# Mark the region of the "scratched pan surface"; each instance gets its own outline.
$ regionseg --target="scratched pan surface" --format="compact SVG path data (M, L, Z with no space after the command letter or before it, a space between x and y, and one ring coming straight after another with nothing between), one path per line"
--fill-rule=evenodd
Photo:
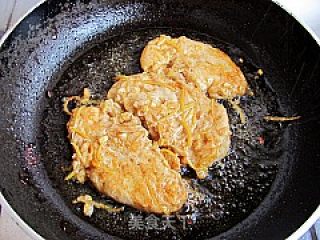
M9 203L26 222L41 235L47 239L231 239L282 239L290 235L309 217L319 204L320 195L319 182L319 135L320 53L319 46L303 27L279 7L270 1L227 1L223 0L201 1L150 1L112 1L64 1L56 0L44 3L23 20L8 38L0 49L0 140L1 144L0 185L1 191ZM67 139L65 124L68 120L61 107L63 97L81 93L84 87L89 87L97 98L102 98L113 83L112 79L119 72L129 74L141 71L138 60L144 45L159 34L182 35L209 43L226 51L245 73L254 96L241 98L241 103L248 117L247 125L239 125L239 118L226 102L220 102L227 107L233 133L230 155L212 166L208 178L198 181L191 169L183 168L182 173L200 193L200 197L191 195L183 209L169 217L144 213L129 207L119 214L111 214L97 209L91 218L83 217L81 206L70 203L80 194L89 193L97 200L122 206L111 199L96 192L90 184L81 185L63 180L70 166L72 151ZM302 120L291 124L267 123L261 119L267 114L276 115L302 115ZM258 68L264 69L264 77L256 77Z

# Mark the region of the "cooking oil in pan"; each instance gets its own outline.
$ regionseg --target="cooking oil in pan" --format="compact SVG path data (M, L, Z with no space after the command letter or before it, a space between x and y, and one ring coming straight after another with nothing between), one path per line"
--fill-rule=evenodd
M263 117L267 115L275 115L280 113L280 107L275 94L268 85L266 80L261 72L242 51L210 37L186 30L153 29L126 33L94 44L71 64L60 78L54 89L50 89L48 96L48 104L43 123L43 130L45 137L42 152L48 174L67 204L81 217L110 234L126 239L202 239L214 236L227 230L244 219L256 209L269 191L277 173L279 160L282 156L285 143L283 126L278 123L264 121ZM122 213L109 213L99 209L89 218L84 217L79 206L71 204L72 200L82 194L90 194L95 200L109 203L118 206L122 206L109 198L100 194L88 183L81 185L74 182L65 182L64 178L67 173L63 169L70 167L72 150L67 138L66 125L68 118L62 111L62 99L66 96L79 95L85 87L89 88L97 98L105 97L107 91L113 83L113 77L119 73L131 74L140 72L139 60L141 52L147 42L160 34L179 36L184 35L193 39L209 43L225 51L240 67L244 73L251 87L252 94L239 99L241 107L246 115L247 121L243 125L238 114L227 101L220 101L227 108L232 132L232 144L229 155L213 164L209 171L209 176L201 180L197 179L193 170L186 167L181 168L181 173L190 188L188 201L180 211L170 216L161 216L142 212L127 206Z

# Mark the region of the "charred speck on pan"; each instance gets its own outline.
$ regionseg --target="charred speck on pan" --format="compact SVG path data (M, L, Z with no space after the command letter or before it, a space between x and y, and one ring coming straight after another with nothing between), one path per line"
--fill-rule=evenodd
M184 30L152 29L128 33L109 39L98 44L79 57L67 68L56 86L51 90L43 122L43 131L46 137L42 151L47 172L65 201L76 214L98 227L112 235L127 239L202 239L214 236L225 231L244 219L255 209L264 198L268 192L277 172L278 164L283 153L284 130L281 124L263 121L263 116L279 114L280 110L276 95L268 86L267 81L264 76L257 77L257 72L259 68L252 63L241 50L206 35ZM141 216L143 221L151 215L126 206L124 212L113 214L97 209L91 218L84 217L79 206L71 203L73 199L82 194L91 194L95 200L109 202L116 206L122 206L111 199L98 193L89 183L82 185L72 182L65 182L64 177L68 174L66 170L71 164L72 149L68 142L66 127L68 116L63 113L62 101L65 96L77 95L81 93L84 87L89 87L96 98L104 98L113 81L113 77L119 73L130 74L140 71L139 61L141 52L147 42L160 34L167 34L173 36L184 35L193 39L209 43L225 51L242 69L254 94L240 98L240 103L248 118L247 124L242 125L236 112L225 101L220 102L227 107L232 130L232 145L229 156L216 163L210 168L209 175L206 179L198 180L192 170L184 168L183 175L190 183L196 193L191 193L185 206L178 212L171 216L173 228L164 227L165 221L160 221L157 229L148 229L144 226L140 229L130 228L130 221L137 216Z

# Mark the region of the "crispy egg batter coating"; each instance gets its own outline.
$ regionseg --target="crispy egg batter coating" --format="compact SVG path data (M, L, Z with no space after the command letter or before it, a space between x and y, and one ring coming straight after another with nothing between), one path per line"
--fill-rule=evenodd
M198 41L192 40L184 36L177 38L172 38L166 35L162 35L150 41L143 50L140 60L142 69L147 72L164 72L171 76L181 72L184 76L186 81L191 83L204 92L208 92L210 97L216 99L231 99L235 97L244 95L248 89L248 84L240 68L233 62L229 56L217 48L212 47L211 45L202 43Z
M71 111L71 117L68 123L69 138L74 150L73 161L73 171L77 180L82 183L89 179L100 192L107 195L120 202L148 212L161 213L169 214L180 209L187 200L187 193L185 185L179 173L171 168L161 152L159 147L148 138L148 133L146 129L142 127L140 119L128 112L124 112L118 104L111 100L102 100L99 104L89 106L81 105Z
M171 159L170 164L173 169L179 169L179 164L175 156L180 157L182 163L187 164L196 171L198 177L203 178L207 176L208 167L215 161L227 156L230 145L230 131L227 113L223 105L219 104L214 100L209 99L200 91L189 84L186 84L181 74L181 79L177 79L173 80L164 74L144 73L129 76L118 76L117 81L108 92L108 98L112 99L124 107L125 110L132 113L140 118L150 133L152 138L160 147L165 148L164 153Z

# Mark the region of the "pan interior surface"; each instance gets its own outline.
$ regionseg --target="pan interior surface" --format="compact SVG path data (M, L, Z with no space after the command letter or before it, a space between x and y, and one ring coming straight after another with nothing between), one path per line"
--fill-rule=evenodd
M163 239L201 239L214 236L225 231L243 219L255 209L268 192L277 172L279 161L285 154L285 131L279 123L268 123L262 119L267 115L279 115L280 107L276 100L276 95L268 86L263 78L256 79L258 70L244 54L238 49L209 36L185 29L164 28L160 29L153 28L127 32L98 43L80 57L66 69L55 87L51 90L46 113L43 121L44 125L43 133L46 137L43 143L42 154L50 179L57 184L57 188L71 209L81 217L83 214L80 206L69 204L81 194L88 194L101 201L106 201L118 207L116 202L106 197L102 198L100 194L88 184L82 185L72 182L65 182L64 178L68 172L62 169L70 169L72 152L67 140L66 125L69 117L63 113L61 104L64 97L81 94L83 88L88 87L97 99L105 97L108 89L113 84L113 79L118 73L131 74L140 72L139 61L141 51L148 41L162 34L177 36L185 35L193 39L197 39L212 44L226 51L239 63L241 56L246 62L242 66L255 96L241 98L241 103L248 118L248 124L241 124L236 112L229 106L227 101L221 103L227 107L233 133L232 142L233 146L228 157L213 165L207 178L199 181L191 169L185 167L181 170L183 177L189 180L196 193L189 193L189 199L182 210L168 217L144 213L127 206L123 213L111 214L105 211L97 211L88 221L113 235L128 239L136 237L140 239L155 239L159 235ZM150 227L150 219L156 219L158 223Z
M1 163L1 190L15 210L40 234L49 239L203 239L207 238L228 239L282 239L294 231L316 208L320 194L310 183L319 183L319 176L316 172L319 165L316 160L320 142L315 140L319 131L317 104L319 84L316 80L320 75L319 65L320 59L319 47L298 23L273 3L268 1L133 1L47 1L24 20L10 36L2 47L0 53L1 100L4 106L1 110L1 129L0 140L4 143L1 150L4 159ZM91 194L95 200L122 206L111 199L98 193L89 183L83 185L64 181L71 163L72 150L67 138L66 124L69 117L63 113L62 102L64 97L81 94L83 88L88 87L97 99L103 98L113 83L113 77L120 73L129 74L141 72L139 61L141 51L147 42L160 34L175 36L185 36L208 43L225 51L241 67L255 95L241 98L241 105L249 119L246 125L239 124L239 117L227 102L222 101L228 111L233 134L230 155L211 167L209 177L199 181L190 169L184 168L182 173L199 192L199 196L191 196L182 210L168 217L144 213L129 207L122 213L112 214L102 210L96 210L91 218L83 217L81 206L72 204L72 200L81 194ZM302 121L288 125L263 121L265 115L291 115L302 114ZM158 221L157 226L147 227L150 217ZM136 219L142 220L142 226L131 226ZM266 74L257 78L257 72L261 67ZM302 209L297 214L291 211L298 208Z

